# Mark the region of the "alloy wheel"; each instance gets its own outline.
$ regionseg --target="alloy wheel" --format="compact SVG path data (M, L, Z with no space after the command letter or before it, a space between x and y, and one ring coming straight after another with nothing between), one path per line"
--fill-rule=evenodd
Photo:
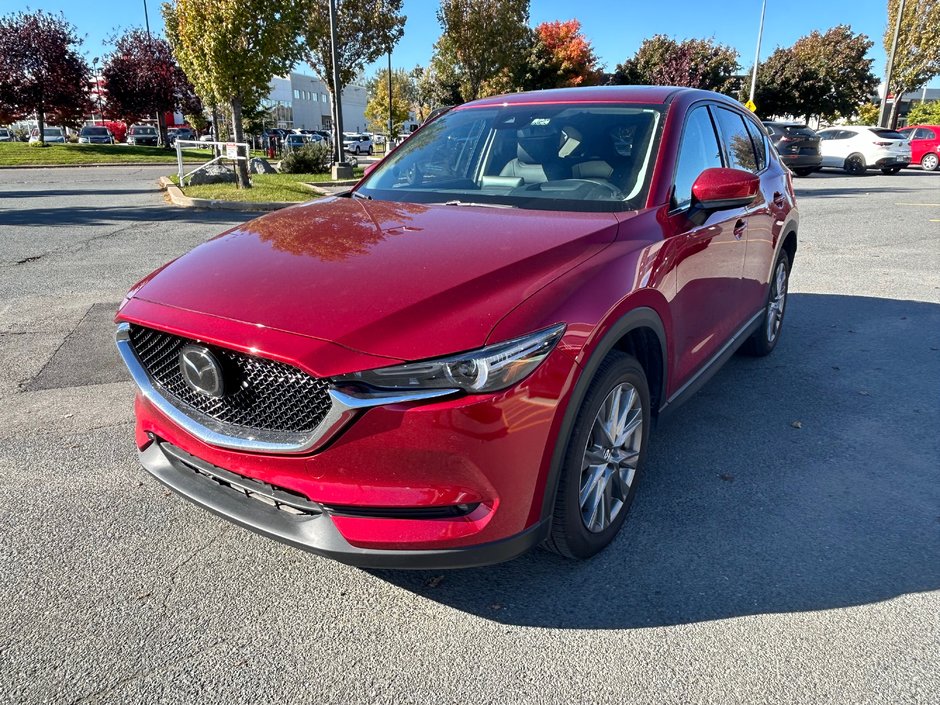
M588 530L594 533L600 533L609 527L622 510L628 497L637 469L643 437L643 410L640 395L632 384L624 382L613 388L599 408L588 438L582 460L579 494L579 501L583 523Z
M940 157L935 154L928 153L923 156L921 163L922 168L926 171L935 171L940 163Z
M850 174L857 175L863 174L866 170L866 166L862 160L862 158L858 156L852 156L847 161L847 170Z
M781 259L778 263L775 272L766 314L766 338L769 343L773 343L779 333L785 311L788 282L786 262Z

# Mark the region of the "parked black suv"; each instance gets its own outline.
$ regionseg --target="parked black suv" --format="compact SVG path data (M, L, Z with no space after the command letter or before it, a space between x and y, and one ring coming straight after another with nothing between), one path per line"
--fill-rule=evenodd
M820 168L822 161L819 145L820 140L815 131L804 124L766 121L762 123L769 133L771 141L779 155L782 163L798 176L807 176Z

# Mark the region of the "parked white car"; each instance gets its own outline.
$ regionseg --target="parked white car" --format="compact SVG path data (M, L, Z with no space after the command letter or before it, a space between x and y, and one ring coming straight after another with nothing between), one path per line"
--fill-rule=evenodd
M344 133L343 139L344 145L344 150L353 154L372 154L373 150L373 143L372 139L369 135L356 133Z
M65 143L66 141L65 133L63 129L58 127L44 127L43 134L45 143ZM29 142L32 143L40 142L40 140L38 128L32 128L30 135Z
M823 168L839 168L850 174L859 175L864 174L869 169L879 169L885 174L896 174L911 162L911 145L902 134L886 128L862 126L834 126L818 132Z

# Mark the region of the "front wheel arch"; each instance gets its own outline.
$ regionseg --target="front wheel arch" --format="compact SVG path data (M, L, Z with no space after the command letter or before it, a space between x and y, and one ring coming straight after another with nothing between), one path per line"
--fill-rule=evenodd
M575 422L588 390L601 364L613 350L619 349L627 351L621 344L628 339L631 333L645 329L652 331L658 345L662 368L655 395L658 402L651 407L652 415L656 415L659 406L665 402L668 374L667 340L665 327L658 313L650 307L639 307L629 311L614 324L594 346L588 358L580 365L581 371L568 400L554 445L545 485L540 513L541 520L551 517L566 449ZM653 391L651 383L651 396Z

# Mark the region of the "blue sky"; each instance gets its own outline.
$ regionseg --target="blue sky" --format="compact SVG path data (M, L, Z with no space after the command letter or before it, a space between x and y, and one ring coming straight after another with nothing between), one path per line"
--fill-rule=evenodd
M635 51L644 38L660 32L681 39L691 37L711 37L738 50L744 70L751 66L756 46L761 0L667 0L660 2L581 0L531 0L531 23L575 17L581 21L584 32L609 71ZM881 42L886 20L886 0L836 0L814 3L768 0L761 54L764 59L778 46L787 46L814 29L824 30L841 23L849 23L856 32L863 32L876 42L870 52L876 76L883 77L886 57ZM144 24L144 0L124 0L90 8L88 0L27 0L29 8L63 12L86 38L83 48L89 59L108 53L107 39L123 29ZM407 68L427 63L440 30L436 18L437 0L404 0L404 10L408 18L404 37L393 54L393 66ZM157 0L148 0L151 30L162 33L162 21ZM23 8L23 0L0 0L0 14ZM935 79L930 87L940 87L940 79Z

